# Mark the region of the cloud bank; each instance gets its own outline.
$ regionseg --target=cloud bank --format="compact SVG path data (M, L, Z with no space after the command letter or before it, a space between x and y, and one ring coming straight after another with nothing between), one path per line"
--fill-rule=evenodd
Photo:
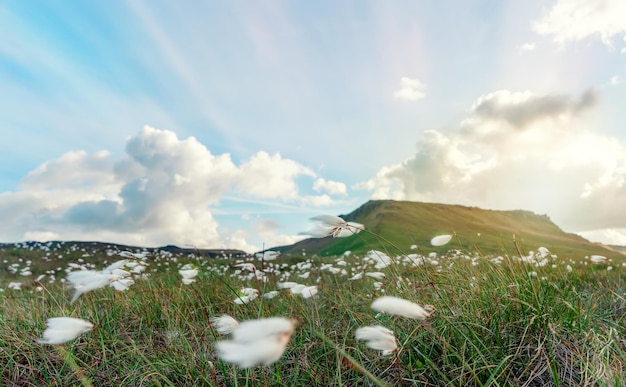
M502 90L479 97L457 127L449 130L429 130L424 133L413 156L401 163L380 169L375 177L354 187L372 191L373 197L469 205L495 209L525 209L548 215L559 225L568 231L581 232L594 231L594 235L606 234L607 229L626 229L626 220L623 216L626 211L626 148L617 139L600 134L590 128L590 119L599 100L597 92L589 89L578 96L560 95L539 95L529 92L516 92Z
M615 35L626 34L626 2L619 0L559 0L551 9L545 12L541 19L533 24L532 29L539 34L552 36L553 40L559 43L564 43L570 41L578 41L596 35L608 46L612 46L612 39Z
M272 199L280 202L307 205L325 205L334 203L330 195L303 195L298 188L297 179L309 177L311 188L334 194L345 194L345 184L317 178L314 171L294 161L260 151L238 165L234 163L229 154L215 155L194 138L180 139L171 131L145 127L141 132L127 141L125 158L117 161L112 160L110 154L104 151L91 154L81 151L67 153L36 168L23 179L19 191L0 194L0 213L3 217L0 233L5 240L45 239L110 241L145 246L172 244L211 248L227 247L247 250L256 249L246 241L247 232L235 229L228 235L221 235L212 212L224 195L231 195L248 200ZM269 223L255 228L262 230L268 244L292 242L299 237L277 234L277 224Z

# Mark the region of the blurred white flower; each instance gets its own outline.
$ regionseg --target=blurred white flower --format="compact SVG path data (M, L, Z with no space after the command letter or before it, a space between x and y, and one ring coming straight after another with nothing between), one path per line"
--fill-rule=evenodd
M300 293L302 297L306 298L310 298L317 294L318 292L318 286L307 286L302 289Z
M93 328L93 324L87 321L81 319L69 317L57 317L47 319L47 328L43 333L42 338L37 342L44 344L61 344L74 339L80 335L91 330Z
M431 245L434 246L442 246L448 243L452 239L452 235L439 235L441 236L437 236L431 239Z
M373 349L381 351L383 356L389 355L397 349L397 344L394 332L380 325L369 326L358 328L355 333L355 338L358 340L366 340L366 346Z
M237 304L246 304L255 299L258 298L258 290L253 288L244 288L239 292L239 296L233 301Z
M607 259L607 257L599 255L593 255L590 257L590 261L593 263L602 263L606 261Z
M351 280L350 281L362 279L364 274L365 273L362 272L358 273L354 275L350 278L347 280Z
M229 315L223 314L222 316L216 317L211 318L210 320L214 328L219 334L224 335L230 334L235 329L239 326L239 322L235 319Z
M260 260L269 261L271 261L277 259L280 254L280 252L274 251L266 251L264 252L260 252L255 254L255 257Z
M244 321L232 332L232 340L217 342L215 346L219 357L223 360L227 362L236 364L242 368L249 368L260 364L269 365L280 359L284 352L294 330L294 321L284 318L274 317L270 318Z
M385 274L381 272L368 272L364 275L380 280L381 280L385 278Z
M401 298L390 296L385 296L375 300L371 305L371 308L376 311L383 312L408 318L423 320L430 316L431 313L417 304Z
M316 223L314 229L300 234L309 235L315 238L320 238L330 236L335 238L346 237L356 234L365 229L365 226L359 223L346 221L340 217L332 215L320 215L309 219Z
M183 284L188 285L195 282L195 278L198 274L198 269L193 268L190 266L185 265L182 269L179 270L179 274L181 275Z
M130 286L134 284L135 282L133 279L129 278L123 278L116 281L111 282L110 286L114 288L115 290L119 291L123 291L127 290Z
M234 266L236 267L240 267L242 269L240 270L245 270L253 272L256 271L256 268L254 264L248 262L244 262L244 263L235 264Z
M270 299L272 299L278 295L280 293L277 291L271 291L264 294L263 293L263 298Z
M11 282L8 284L8 288L10 289L17 290L21 290L22 283L20 282Z
M75 293L71 301L72 304L80 295L84 293L110 285L111 283L120 279L120 277L112 274L90 270L81 270L68 273L67 280L71 283L75 290Z

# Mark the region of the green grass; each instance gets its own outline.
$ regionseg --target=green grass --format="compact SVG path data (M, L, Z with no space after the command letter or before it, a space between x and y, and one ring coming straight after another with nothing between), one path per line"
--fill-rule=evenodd
M361 238L346 238L336 239L328 238L304 240L293 245L279 248L284 252L298 254L304 249L309 255L314 254L325 256L339 255L348 250L357 253L363 253L373 248L381 250L390 248L389 241L406 252L412 244L421 249L427 249L442 252L455 248L470 252L509 256L517 254L512 242L514 240L526 250L535 250L541 246L546 247L559 256L577 258L597 254L623 260L626 256L600 245L592 243L577 235L564 232L545 215L537 215L528 211L497 211L457 205L386 200L374 200L366 203L343 218L366 225L368 232L359 234ZM434 237L441 234L452 234L456 236L445 248L431 249L429 241ZM397 250L391 252L398 254Z
M347 266L338 265L335 258L311 258L310 278L300 279L294 266L281 269L291 273L287 280L313 285L319 277L320 293L313 299L305 299L283 290L272 300L257 299L246 305L234 305L234 291L245 286L263 289L263 284L255 280L244 281L233 275L235 268L229 267L224 275L214 274L233 261L199 261L193 257L162 258L150 263L150 277L140 280L126 292L115 292L109 287L82 295L75 304L68 304L73 292L59 283L65 272L58 273L56 282L38 292L32 278L41 272L76 262L81 252L66 252L59 260L54 253L50 262L41 261L41 252L0 251L0 261L5 267L28 254L35 274L28 280L3 270L0 279L3 301L0 311L0 375L5 385L78 385L113 386L284 385L339 385L494 386L525 385L588 386L595 385L617 386L626 384L626 347L625 343L626 287L623 267L609 262L614 268L561 258L541 267L507 258L502 264L492 263L488 257L453 253L438 257L439 264L409 265L390 248L395 263L385 269L384 293L374 291L372 278L350 281L346 279L360 271L363 264L360 254L345 258ZM218 359L212 346L219 338L209 324L210 317L227 313L240 320L274 316L290 317L299 321L282 360L270 366L241 370ZM90 320L96 328L62 347L36 344L48 317L69 316ZM436 307L436 312L424 322L377 314L369 308L372 301L385 293ZM384 357L354 339L354 331L360 326L380 324L394 331L400 347L395 355ZM176 269L189 261L199 265L201 272L195 284L182 286ZM97 254L85 259L100 268L116 258ZM345 277L318 269L324 262L347 270ZM23 290L6 290L8 281L23 280ZM279 274L274 274L264 286L266 291L275 290ZM284 262L291 266L307 258L289 257ZM273 265L284 263L280 258Z

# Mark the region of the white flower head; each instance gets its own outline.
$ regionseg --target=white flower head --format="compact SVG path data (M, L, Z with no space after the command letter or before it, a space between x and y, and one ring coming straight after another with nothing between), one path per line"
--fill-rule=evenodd
M44 344L61 344L67 342L76 338L82 334L93 329L93 324L85 320L69 317L56 317L47 319L47 328L43 333L42 338L37 342Z
M263 293L263 298L268 299L272 299L276 297L279 293L278 291L274 290L275 291L270 291L264 294Z
M358 340L366 340L366 346L373 349L381 351L383 356L389 355L397 349L397 344L394 332L380 325L369 326L358 328L355 333L355 338Z
M431 239L431 245L436 247L445 245L446 244L452 239L452 235L440 235Z
M243 321L232 333L232 340L228 341L222 341L215 343L219 358L227 362L236 364L242 368L249 368L260 364L269 365L280 359L284 352L294 330L294 321L284 318L275 317L271 318Z
M179 274L180 274L182 278L188 279L192 279L198 275L198 270L196 269L189 269L185 270L179 270Z
M243 288L239 293L238 297L233 301L237 304L246 304L253 300L257 298L259 293L257 289L251 288Z
M387 313L413 319L424 320L432 314L424 308L417 304L401 298L390 296L385 296L375 300L371 305L371 308L376 311Z
M365 229L364 225L359 223L346 221L340 217L332 215L320 215L310 219L316 223L315 228L307 232L301 234L309 235L315 238L320 238L330 236L336 238L347 237L356 234Z
M590 261L593 263L602 263L606 261L607 259L607 257L600 255L591 255L590 257Z
M300 295L304 298L310 298L314 296L318 293L318 286L316 285L312 286L307 286L302 289L300 293Z
M80 270L68 273L67 279L72 285L76 291L71 301L71 303L75 302L78 297L82 294L97 289L102 288L121 278L117 275L91 270Z
M239 322L228 314L224 314L218 317L214 317L210 319L214 329L221 335L225 335L229 334L239 326Z

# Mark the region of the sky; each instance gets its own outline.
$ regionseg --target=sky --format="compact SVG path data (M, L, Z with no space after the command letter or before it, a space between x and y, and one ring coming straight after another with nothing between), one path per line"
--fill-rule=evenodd
M71 240L100 241L152 247L168 245L241 249L249 252L299 241L311 227L310 218L321 214L346 215L370 199L391 199L456 204L499 210L523 209L546 215L561 228L596 242L626 245L626 2L621 0L435 1L187 1L37 1L1 0L0 11L0 242Z

